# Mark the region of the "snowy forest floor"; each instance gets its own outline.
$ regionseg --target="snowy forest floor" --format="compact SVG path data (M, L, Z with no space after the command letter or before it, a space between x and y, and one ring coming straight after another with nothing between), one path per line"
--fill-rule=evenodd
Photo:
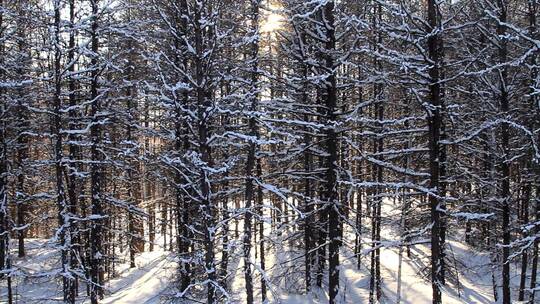
M127 262L116 265L117 277L107 282L105 299L101 303L192 303L187 301L174 298L176 291L173 286L176 278L177 263L173 254L163 249L163 241L158 238L154 251L139 254L136 259L137 268L130 269ZM477 251L464 244L460 237L455 237L449 232L447 247L448 268L447 272L448 284L443 296L444 303L493 303L492 273L500 283L500 269L492 269L489 254ZM268 292L271 303L328 303L327 286L315 288L308 294L303 293L303 262L302 251L294 248L294 238L284 230L281 236L270 233L270 224L265 229L266 237L274 241L267 243L268 249L265 255L267 266L266 274L271 285ZM61 299L61 283L53 277L58 277L59 254L54 245L43 239L28 239L27 244L27 257L20 259L16 257L16 252L12 252L17 271L13 286L16 297L15 303L58 303ZM403 250L401 302L414 304L431 303L431 286L429 280L429 247L422 245L411 246L411 258ZM362 267L357 270L356 259L352 253L353 234L349 231L341 251L340 296L340 303L368 303L369 293L369 255L362 257ZM399 250L390 246L381 250L381 267L383 294L383 303L396 303ZM228 280L230 289L230 303L243 303L245 297L243 275L243 261L240 257L241 247L236 245L229 267L232 278ZM390 245L398 239L396 225L400 221L394 217L400 212L387 200L383 209L384 220L382 236L386 245ZM512 264L512 281L514 293L518 284L519 274L517 264ZM260 275L255 269L255 300L260 303ZM0 303L6 303L6 283L4 279L0 284ZM80 285L80 295L85 295L85 284ZM368 242L368 229L366 225L364 242ZM253 260L259 261L254 245ZM89 303L88 299L81 299L79 303ZM231 225L231 232L235 229L234 221ZM460 231L459 236L465 235Z

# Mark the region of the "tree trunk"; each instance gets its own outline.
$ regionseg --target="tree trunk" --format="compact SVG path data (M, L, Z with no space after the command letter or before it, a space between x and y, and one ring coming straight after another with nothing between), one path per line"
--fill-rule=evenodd
M431 33L428 39L428 52L430 61L433 62L429 71L430 80L429 91L429 99L430 107L428 111L429 145L429 160L430 174L429 187L432 193L428 194L431 211L431 220L432 224L431 235L431 276L433 296L433 303L438 304L442 303L441 285L444 285L444 245L445 241L443 232L444 200L441 195L440 186L441 171L440 160L440 156L441 150L440 146L442 118L441 111L442 104L440 79L441 51L441 40L440 36L435 30L440 27L440 14L437 1L433 0L428 0L428 13L429 31L435 31L435 34Z
M537 283L537 271L539 259L539 249L540 239L536 238L533 245L531 272L530 287L531 291L529 297L529 304L535 303L535 298L536 288L538 288ZM540 180L537 180L536 192L536 198L535 217L536 223L540 222ZM540 227L537 225L533 232L537 234L540 233ZM537 171L537 179L538 179L540 175L539 175Z
M265 251L264 228L264 221L262 220L264 215L263 202L264 197L263 192L263 188L259 185L257 188L257 199L258 209L259 209L258 213L260 217L259 223L260 261L260 267L261 271L265 274L266 267L265 258ZM261 298L263 304L267 301L267 288L265 276L266 275L261 275ZM262 168L261 159L257 157L257 174L258 178L262 178Z
M334 1L329 1L324 5L323 12L323 19L326 25L325 68L328 75L326 79L326 84L324 98L325 103L324 116L326 126L324 131L325 141L325 151L327 154L325 161L326 172L325 183L325 200L327 204L328 216L328 222L327 226L329 241L329 303L333 304L338 302L339 285L339 250L341 243L339 228L340 226L340 205L338 198L337 166L338 156L337 135L333 125L336 120L337 102L337 86L333 54L336 49Z
M304 261L305 265L305 284L306 292L309 292L311 288L311 272L313 243L314 236L312 231L313 211L313 205L311 198L313 194L310 176L312 169L312 156L309 147L311 144L311 136L308 134L309 130L305 130L304 141L304 170L305 174L304 185L304 215L305 213L304 222L304 248L305 257ZM304 94L304 104L307 104L307 94ZM309 120L308 115L304 115L304 121L308 122Z
M54 146L56 182L56 188L58 215L59 238L61 249L61 253L63 292L64 302L75 303L75 299L74 288L75 284L73 276L70 272L70 258L72 238L72 224L69 207L66 199L63 176L63 146L61 128L62 121L61 102L61 62L60 37L61 33L60 16L60 5L59 0L54 1L54 39L55 43L54 52L54 90L53 99L54 113L52 118L53 122L52 124L53 128L52 133L55 137Z
M68 96L70 109L68 112L69 120L68 125L69 129L75 129L77 125L75 121L76 112L75 107L77 103L75 94L76 86L75 80L73 75L75 71L75 26L75 0L69 0L69 12L70 16L69 31L68 53L67 57L69 77L68 82ZM77 194L79 181L77 177L77 171L80 166L75 163L79 153L76 144L73 143L77 141L77 136L73 134L68 134L68 153L69 165L66 171L65 169L68 196L69 200L69 213L73 216L77 216L77 211L78 199ZM77 222L72 219L71 221L72 247L70 255L70 269L77 269L77 255L84 257L81 247L81 237L77 232ZM75 276L69 298L74 300L78 293L78 276Z
M131 84L134 64L132 58L133 54L128 54L126 74L128 85L125 93L128 119L126 130L126 138L129 145L131 145L133 141L137 142L137 137L133 135L132 125L131 121L136 121L137 117L137 103L135 97L135 86ZM136 215L134 215L132 210L128 210L128 233L130 268L136 267L135 258L136 253L144 252L144 233L142 220ZM139 171L140 167L137 159L139 151L136 148L134 151L135 155L127 156L131 158L128 162L129 166L126 171L127 175L128 183L127 195L130 202L133 207L138 208L141 203L141 199L139 175ZM133 47L132 39L129 39L126 47L131 51ZM130 10L128 12L128 20L131 20ZM145 127L148 128L147 124Z
M251 63L249 95L251 99L249 118L249 134L250 138L246 167L245 209L244 238L244 275L246 291L246 300L248 304L253 304L253 283L251 263L252 227L253 202L255 197L254 180L253 176L257 157L256 154L258 146L259 133L258 126L255 115L258 109L259 88L258 79L259 36L259 16L260 0L253 0L251 3L251 31L247 33L255 37L252 41L250 47L249 61Z
M0 86L0 149L1 147L0 154L0 271L11 269L11 263L9 251L10 235L8 200L7 179L6 177L8 172L7 157L6 131L7 127L6 114L8 110L8 106L4 98L4 89ZM0 66L4 67L4 40L3 23L4 11L0 11L0 38ZM8 298L7 300L8 304L13 304L13 299L11 281L11 276L9 273L6 278L7 284ZM4 81L5 74L4 69L0 69L0 81ZM4 1L0 0L0 7L3 7ZM4 279L5 274L0 275L0 279Z
M519 290L518 297L518 301L523 301L525 296L526 283L527 271L528 261L529 263L528 254L528 249L524 249L521 258L521 270ZM529 215L528 211L529 207L529 202L531 194L531 185L529 180L526 180L522 192L522 204L521 221L522 225L528 225ZM523 237L525 238L527 237L527 233L523 233ZM529 175L525 178L529 179ZM529 171L527 169L527 174Z
M359 270L361 266L362 256L362 232L363 228L362 217L363 190L362 187L357 187L356 194L356 215L355 222L356 231L355 240L355 247L354 252L356 256L357 268ZM360 182L364 181L363 180L363 167L362 169L363 162L359 153L357 156L357 160L355 165L356 169L356 175ZM359 151L363 151L364 147L363 140L359 135L356 139L359 143ZM359 99L358 104L361 104L363 100L363 91L362 87L359 87L358 97ZM359 115L362 116L364 111L360 107L359 111ZM362 132L363 129L361 125L358 132ZM361 69L359 69L359 76L361 72Z
M99 50L98 29L98 0L92 0L90 4L92 13L91 24L91 46L92 54L91 64L92 68L91 73L90 96L91 105L90 112L92 119L92 125L90 129L91 143L91 157L92 163L90 166L91 190L91 209L92 215L90 231L90 279L91 281L90 296L92 304L97 304L99 299L103 298L103 291L102 287L103 279L103 248L102 250L103 208L102 204L103 196L102 181L103 177L102 166L101 162L102 158L100 150L101 138L101 128L99 116L101 109L101 102L98 94L98 80L99 74L97 54Z
M533 68L530 76L531 92L530 96L532 109L535 113L531 130L537 129L540 119L540 106L537 94L532 94L536 85L538 74L537 61L537 51L530 57L530 63ZM536 238L533 244L530 281L530 289L528 301L531 304L535 302L535 296L537 285L537 271L539 259L539 249L540 239ZM540 164L533 162L532 167L533 175L533 179L535 186L535 212L534 219L538 224L540 221ZM538 5L538 1L528 1L529 9L529 34L534 39L538 39L537 21ZM540 233L540 227L537 226L532 232L537 235ZM537 137L537 145L540 141L540 134Z
M211 134L209 129L210 121L207 115L210 109L212 95L206 83L207 77L202 56L206 50L204 48L204 41L214 35L212 30L207 30L202 28L202 16L204 3L197 3L198 7L194 11L194 39L195 51L194 62L196 87L197 111L198 124L197 131L198 150L203 164L199 170L200 178L199 190L201 195L200 200L200 205L203 234L203 244L205 251L204 265L206 269L207 287L207 304L213 304L216 300L216 280L217 276L215 266L214 242L215 238L214 232L215 226L214 209L211 192L212 192L211 186L212 182L209 178L209 173L205 167L211 167L213 163L211 151L208 141Z
M16 217L18 245L18 257L22 257L26 256L25 247L26 228L27 204L28 196L26 192L26 164L28 157L29 137L26 133L30 131L29 120L29 115L26 103L28 103L27 87L23 85L18 85L16 91L17 104L16 111L17 134L16 141L16 159L15 164L17 168L15 201L16 203ZM26 25L27 12L22 1L14 3L17 11L16 21L17 49L17 66L15 67L16 77L16 81L26 81L28 76L26 69L31 63L28 62L29 56Z
M510 167L508 161L510 146L510 137L509 126L507 123L503 123L500 128L500 143L502 150L502 156L499 163L500 177L500 184L502 204L502 229L503 233L502 264L502 280L503 304L511 304L510 281L510 263L509 259L510 253L509 245L511 240L510 228L510 201L511 197L510 188ZM507 10L505 0L497 0L497 7L500 21L497 25L497 36L501 37L500 46L498 49L498 61L500 65L507 61L507 49L506 26L501 23L506 23L507 19ZM500 114L507 116L509 109L509 100L507 88L507 70L504 66L500 72L500 93L499 98Z
M377 185L374 189L372 223L372 245L374 249L372 252L371 281L370 296L370 302L374 304L373 297L373 291L375 294L377 302L380 302L382 296L381 279L380 247L381 243L381 211L383 199L382 194L384 192L383 185L383 166L374 163L373 168L373 179ZM377 123L377 134L384 134L384 127L383 123L384 115L384 107L380 95L383 94L382 85L375 82L373 91L374 111L373 116ZM373 150L375 155L383 152L384 144L384 137L378 136L373 142ZM376 30L382 22L382 9L380 4L375 6L374 18L374 30ZM378 34L374 46L375 50L379 51L380 47L376 46L382 44L382 36ZM375 67L379 72L382 68L379 60L375 60ZM376 156L378 161L383 162L383 155Z

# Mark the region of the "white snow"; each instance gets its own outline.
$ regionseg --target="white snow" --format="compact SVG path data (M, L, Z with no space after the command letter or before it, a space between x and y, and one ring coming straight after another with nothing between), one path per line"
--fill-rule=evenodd
M177 276L177 265L174 254L161 248L162 241L158 237L154 252L147 252L137 255L136 261L137 267L130 270L128 263L117 265L118 276L107 282L105 287L106 293L103 303L111 304L116 303L160 303L174 301L172 297L177 291L174 287L174 281ZM328 303L327 284L320 288L314 287L309 294L303 294L303 263L302 252L292 247L286 236L293 231L288 228L281 230L281 237L271 230L270 223L265 223L265 236L282 241L267 243L265 258L267 271L269 303ZM450 234L447 246L448 265L447 276L453 278L448 280L443 296L444 303L494 303L491 281L492 272L489 253L475 251ZM12 252L15 266L20 277L24 272L25 280L14 280L14 291L17 295L17 303L57 303L61 298L61 284L56 280L50 279L58 275L59 255L53 245L42 239L28 239L27 244L28 257L22 259L16 258L16 252ZM408 258L403 249L401 303L420 304L431 303L431 285L429 279L429 247L425 245L416 245L411 247L412 259ZM367 303L369 298L369 254L363 257L361 269L357 269L352 250L353 238L350 230L341 251L340 284L340 303ZM399 248L381 248L381 268L384 303L396 303ZM243 268L240 243L232 241L231 248L233 258L229 264L229 270L233 275L230 284L230 303L245 303ZM390 200L386 200L383 209L384 222L382 235L384 244L390 246L398 243L397 232L395 225L399 210L395 209ZM256 303L261 303L260 288L259 248L258 244L252 248ZM512 282L515 294L519 278L518 266L512 265ZM0 303L5 303L6 291L4 279L0 291ZM366 226L363 242L369 242L369 232ZM86 295L84 283L80 285L80 296ZM500 282L500 269L495 269L495 276ZM234 221L230 221L231 231L234 231ZM455 277L455 273L459 273L459 285ZM79 303L90 303L87 298ZM366 243L363 248L367 252L368 247ZM221 254L219 251L216 258L220 259ZM239 230L243 229L241 220ZM17 248L14 242L11 248ZM457 236L464 234L461 230Z

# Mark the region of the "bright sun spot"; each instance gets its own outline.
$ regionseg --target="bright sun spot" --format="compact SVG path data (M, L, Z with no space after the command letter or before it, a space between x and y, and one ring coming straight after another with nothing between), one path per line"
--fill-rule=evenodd
M266 19L264 20L262 25L261 27L261 31L266 33L271 32L278 30L281 26L283 21L283 16L275 12L277 10L277 6L271 5L270 6L269 12L265 15Z

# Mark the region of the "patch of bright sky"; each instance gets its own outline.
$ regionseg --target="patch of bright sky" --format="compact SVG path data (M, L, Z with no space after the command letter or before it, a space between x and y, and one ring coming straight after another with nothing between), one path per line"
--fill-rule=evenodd
M266 33L273 32L277 30L281 27L284 20L284 17L279 13L280 7L276 4L272 3L268 3L267 9L264 16L265 18L261 27L261 32Z

